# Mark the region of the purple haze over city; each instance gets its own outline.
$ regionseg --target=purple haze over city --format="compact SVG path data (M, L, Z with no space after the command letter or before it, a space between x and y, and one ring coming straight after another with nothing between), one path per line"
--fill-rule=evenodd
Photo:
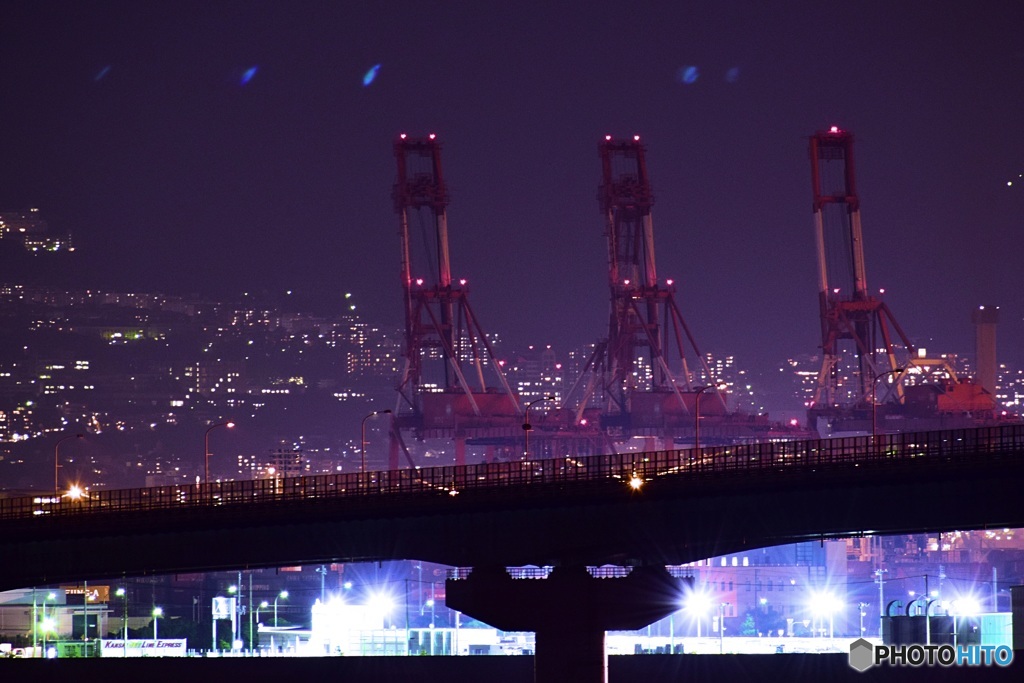
M234 297L244 291L294 291L340 310L347 290L370 321L398 325L402 316L392 146L396 134L437 134L453 199L448 214L454 277L468 278L474 309L485 328L515 345L549 342L566 351L605 335L607 322L606 245L596 198L600 169L596 146L604 136L643 136L655 194L654 223L659 275L677 280L680 306L704 351L735 354L740 364L766 372L788 357L814 352L820 342L807 137L833 124L854 133L869 286L884 287L890 308L915 342L937 352L972 353L971 310L982 303L1001 306L1000 356L1024 363L1024 304L1019 296L1024 207L1024 42L1024 6L1016 3L757 2L559 3L394 2L377 3L13 2L4 3L0 47L0 151L0 210L39 207L54 229L72 231L78 249L71 269L77 284Z

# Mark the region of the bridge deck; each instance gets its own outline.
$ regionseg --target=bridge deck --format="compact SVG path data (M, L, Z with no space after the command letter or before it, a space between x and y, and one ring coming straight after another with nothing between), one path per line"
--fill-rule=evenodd
M36 585L48 581L343 561L415 559L459 566L504 565L683 563L725 553L812 538L1024 525L1024 507L1018 503L1024 467L1024 424L972 429L744 445L375 472L117 490L97 490L78 500L48 496L0 499L0 555L19 559L0 566L0 586Z
M110 490L96 489L81 498L54 495L0 499L0 526L18 520L158 510L234 506L253 506L319 499L354 498L379 500L383 497L455 496L468 491L515 492L517 496L529 495L530 486L558 484L579 486L616 481L641 487L648 482L666 478L703 484L726 475L735 484L769 472L799 475L832 468L885 466L893 469L908 465L920 469L931 463L979 464L982 459L1024 454L1024 424L997 427L800 441L783 441L694 449L628 453L398 470Z

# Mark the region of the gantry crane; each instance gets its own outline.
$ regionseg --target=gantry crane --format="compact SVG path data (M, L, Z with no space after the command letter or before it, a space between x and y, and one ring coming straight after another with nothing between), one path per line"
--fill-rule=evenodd
M464 460L465 437L500 418L517 427L522 409L497 360L491 344L470 307L465 279L453 280L449 258L447 212L449 197L441 166L441 148L434 133L425 138L412 138L402 133L394 145L398 176L392 193L399 222L401 257L401 279L405 312L405 365L398 388L398 402L394 424L390 467L397 467L397 445L402 445L401 430L413 430L419 438L432 436L456 439L456 462ZM488 387L483 373L488 365L497 379L497 388ZM413 240L414 227L420 239Z
M652 209L654 200L645 158L645 148L638 136L618 141L607 135L599 147L603 175L598 197L606 227L610 300L608 336L598 343L566 400L586 381L578 409L580 415L594 396L602 396L604 425L623 434L666 434L679 428L693 428L693 413L702 387L695 391L684 348L684 338L702 365L709 385L714 383L712 373L676 303L674 280L659 281L656 270ZM706 401L707 414L725 412L725 398L717 391L717 401Z
M931 359L919 356L887 305L868 290L859 203L856 187L853 154L853 134L833 127L816 133L810 138L814 225L818 267L822 362L808 416L812 429L818 417L855 419L858 409L875 416L878 404L904 403L902 414L909 428L931 428L923 420L942 417L942 426L951 426L950 415L959 415L974 422L994 417L995 398L969 380L959 378L946 359ZM913 386L903 387L904 378L912 374L917 380ZM926 376L938 377L937 381L922 381Z
M814 226L818 268L822 361L809 414L812 418L819 415L860 405L870 405L876 394L875 380L887 373L898 375L889 379L901 396L900 375L907 365L914 348L886 304L870 293L867 283L859 202L855 181L852 134L833 126L829 131L819 131L811 137L809 151L812 173ZM894 331L902 348L894 340Z

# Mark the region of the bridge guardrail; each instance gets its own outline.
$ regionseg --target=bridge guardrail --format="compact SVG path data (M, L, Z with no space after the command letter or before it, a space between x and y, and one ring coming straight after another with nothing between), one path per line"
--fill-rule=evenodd
M456 496L464 491L506 487L638 479L641 483L668 476L700 476L773 471L812 472L818 468L878 463L906 463L921 458L929 461L974 458L1012 453L1024 456L1024 424L993 427L799 441L777 441L717 447L555 458L551 459L343 474L324 474L299 477L94 491L79 499L47 495L0 499L0 521L113 512L189 508L388 495L430 494Z

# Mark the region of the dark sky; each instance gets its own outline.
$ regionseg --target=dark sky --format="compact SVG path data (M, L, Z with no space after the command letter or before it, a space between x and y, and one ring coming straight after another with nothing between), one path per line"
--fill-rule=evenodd
M604 334L607 312L605 244L596 198L600 169L596 146L605 134L643 136L656 198L654 213L659 275L677 279L683 313L705 350L735 353L746 366L770 366L819 344L807 137L832 124L854 132L870 287L882 287L899 321L914 339L937 351L972 352L971 309L980 304L1001 305L1000 349L1005 359L1024 364L1024 300L1021 296L1024 192L1024 4L1017 2L788 1L784 2L429 2L62 2L2 0L0 18L0 208L41 207L54 227L75 233L84 284L228 295L254 289L293 290L341 304L341 292L353 291L363 313L382 323L400 322L397 220L389 197L395 174L391 145L398 132L439 134L453 199L449 212L453 274L469 278L473 307L486 328L518 343L582 344ZM364 87L363 74L380 63L376 80Z

